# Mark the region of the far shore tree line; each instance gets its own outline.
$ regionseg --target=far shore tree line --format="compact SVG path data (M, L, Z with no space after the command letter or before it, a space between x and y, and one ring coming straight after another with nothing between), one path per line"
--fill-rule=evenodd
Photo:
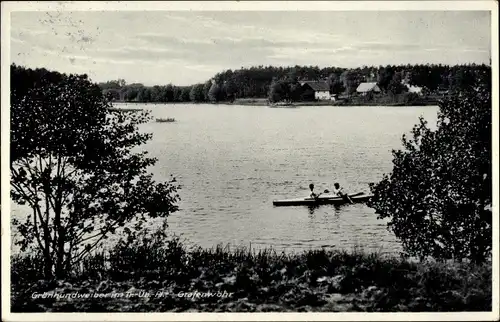
M163 85L148 86L138 83L128 84L122 79L109 81L99 84L104 93L110 96L114 101L135 102L173 103L178 102L231 102L239 98L254 98L267 99L272 102L279 101L307 101L314 100L314 94L303 89L300 85L300 81L322 81L327 83L331 94L335 94L348 98L356 94L356 90L361 82L376 82L382 91L380 95L392 97L406 93L408 87L402 84L421 87L424 95L428 95L448 93L468 86L491 77L491 67L486 65L478 65L474 64L449 66L445 65L428 65L409 65L366 67L350 69L334 67L320 68L316 66L302 66L286 67L262 66L223 71L204 83L200 83L189 86Z

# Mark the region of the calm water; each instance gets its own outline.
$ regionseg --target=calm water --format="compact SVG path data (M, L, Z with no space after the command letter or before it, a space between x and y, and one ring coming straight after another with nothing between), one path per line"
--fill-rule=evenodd
M158 180L167 179L172 173L182 185L180 211L170 217L170 228L191 242L209 247L219 243L257 247L272 247L277 249L298 250L321 247L351 248L355 246L387 252L398 251L399 245L392 234L386 230L386 221L377 220L374 210L361 203L342 207L323 206L312 211L305 207L273 207L271 200L307 196L309 183L314 182L319 191L329 188L338 180L349 192L369 191L368 183L379 181L383 174L392 171L391 149L400 147L401 134L409 131L422 115L433 124L436 118L437 107L322 107L276 108L238 106L191 105L146 105L154 117L175 117L177 123L148 123L142 129L153 134L153 140L144 148L160 160L152 170Z
M221 243L255 248L272 247L278 250L295 251L320 247L351 248L358 246L370 251L397 252L400 247L393 234L386 229L386 221L376 219L375 211L362 204L348 205L340 207L324 206L311 210L306 207L273 207L272 200L305 196L312 181L320 192L339 181L349 192L369 191L368 183L379 181L383 174L392 171L391 149L401 147L400 139L403 133L408 133L422 114L431 124L435 123L437 107L327 107L273 108L244 106L190 105L135 105L128 106L150 109L153 117L175 117L176 123L147 123L140 130L153 133L153 140L143 147L159 160L151 170L158 181L168 180L172 173L182 185L180 211L169 217L170 229L190 243L211 247Z

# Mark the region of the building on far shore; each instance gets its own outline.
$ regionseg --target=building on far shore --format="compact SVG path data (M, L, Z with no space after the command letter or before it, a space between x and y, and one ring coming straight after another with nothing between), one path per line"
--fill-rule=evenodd
M307 90L305 89L312 90L314 93L314 98L317 100L329 100L331 99L330 92L330 87L326 82L320 81L301 81L300 84L301 85L303 90Z
M371 92L374 93L380 93L381 91L380 87L378 86L376 82L364 82L366 83L362 83L357 87L356 92L362 95L366 95Z
M418 86L410 85L406 84L407 89L408 87L408 92L411 93L415 93L421 96L422 94L423 96L423 88Z

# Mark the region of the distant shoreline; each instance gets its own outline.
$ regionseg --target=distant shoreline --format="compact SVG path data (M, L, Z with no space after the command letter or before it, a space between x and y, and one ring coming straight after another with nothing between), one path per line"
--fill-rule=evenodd
M407 103L407 104L398 102L392 103L370 102L348 102L322 101L300 102L295 102L288 105L269 105L265 99L243 99L241 100L236 100L232 102L223 101L215 103L205 102L155 102L113 101L113 103L126 104L135 104L158 105L174 105L178 104L193 105L209 104L214 105L230 105L253 106L259 106L273 108L291 108L307 106L378 106L382 107L407 106L437 106L438 102L434 100L424 100L416 102Z

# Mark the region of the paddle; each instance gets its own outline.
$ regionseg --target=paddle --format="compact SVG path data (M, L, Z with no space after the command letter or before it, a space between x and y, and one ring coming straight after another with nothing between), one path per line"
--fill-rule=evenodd
M340 197L342 197L347 200L350 204L353 204L353 202L351 198L350 198L348 194L341 194ZM329 193L329 191L330 190L326 189L325 188L324 193Z
M318 193L320 194L315 194L314 198L313 196L312 198L309 194L309 197L304 199L311 199L318 200L318 198L324 193Z
M318 198L324 193L320 193L316 195L315 195L314 199L316 200L320 199Z

